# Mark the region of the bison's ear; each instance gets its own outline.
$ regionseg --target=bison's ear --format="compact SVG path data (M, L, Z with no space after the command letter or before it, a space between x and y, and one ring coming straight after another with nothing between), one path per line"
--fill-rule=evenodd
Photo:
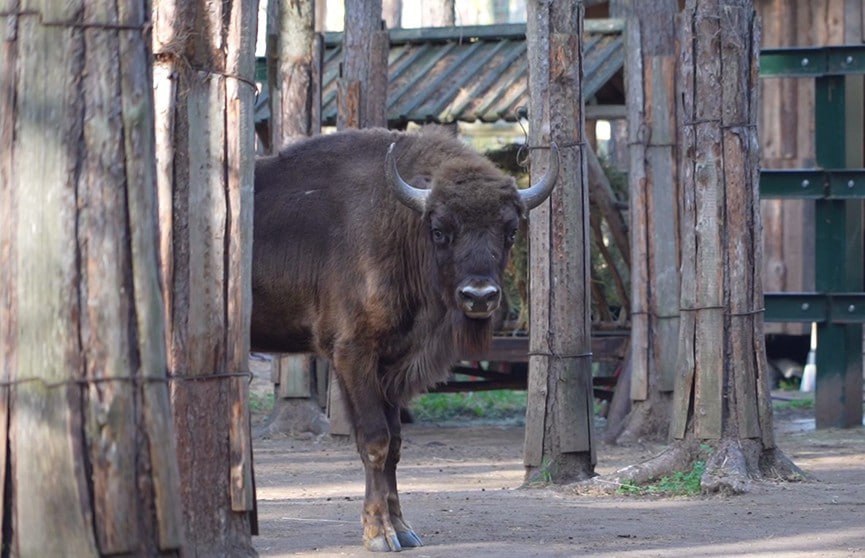
M408 207L423 214L425 211L426 200L430 192L428 189L417 188L408 183L403 180L398 171L395 157L393 151L396 143L392 143L387 152L385 164L385 172L388 184L391 188L399 201Z

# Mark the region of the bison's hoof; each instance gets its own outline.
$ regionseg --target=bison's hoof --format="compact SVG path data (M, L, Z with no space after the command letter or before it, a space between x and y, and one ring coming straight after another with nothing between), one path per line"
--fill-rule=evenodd
M424 546L418 535L411 530L406 531L398 531L397 534L398 540L401 546L405 548L414 548Z
M384 536L386 535L379 535L373 538L365 540L364 545L367 550L374 552L390 552L388 551L398 552L402 550L402 547L400 543L401 538L396 535Z

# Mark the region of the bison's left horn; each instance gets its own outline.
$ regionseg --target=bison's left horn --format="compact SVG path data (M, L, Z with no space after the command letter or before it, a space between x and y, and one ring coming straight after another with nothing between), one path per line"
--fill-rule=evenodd
M554 142L551 146L551 153L549 166L546 173L537 183L532 185L528 188L520 191L520 195L527 209L531 209L541 204L550 194L557 179L559 167L559 158L557 145Z
M397 170L396 162L393 152L395 143L391 143L386 156L385 169L388 183L397 197L404 205L421 213L425 211L425 203L430 191L426 189L417 188L404 181Z

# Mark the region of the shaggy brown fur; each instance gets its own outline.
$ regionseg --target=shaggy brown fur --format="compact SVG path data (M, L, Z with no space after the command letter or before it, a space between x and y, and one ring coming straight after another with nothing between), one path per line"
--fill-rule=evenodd
M379 130L352 131L312 138L257 163L255 180L252 345L255 350L281 352L314 351L330 359L344 390L357 435L358 448L367 471L367 496L364 506L364 543L372 550L398 550L400 546L418 546L421 542L402 519L397 496L395 472L400 443L398 408L413 395L446 378L450 364L461 354L483 350L491 339L491 320L467 318L460 308L456 290L463 280L477 277L500 287L514 233L525 210L514 181L457 139L436 129L425 129L417 135ZM398 172L413 186L432 188L423 215L397 201L385 177L386 152L394 141Z

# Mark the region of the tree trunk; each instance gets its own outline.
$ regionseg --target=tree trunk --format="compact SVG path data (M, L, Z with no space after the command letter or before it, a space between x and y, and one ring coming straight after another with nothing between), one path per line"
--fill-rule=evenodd
M164 327L157 271L151 58L147 37L148 1L95 0L40 3L19 11L19 1L0 0L4 21L0 37L0 201L0 433L0 484L2 495L3 556L177 555L181 549L179 481L168 397Z
M549 200L534 210L530 223L530 259L531 311L528 403L525 450L526 479L531 482L539 479L564 482L592 476L595 462L593 439L593 404L590 343L589 258L589 208L585 153L583 144L582 53L583 2L548 2L533 0L528 3L527 37L529 58L531 172L534 183L548 167L551 141L559 146L561 166L558 182Z
M759 105L758 70L760 31L752 0L689 0L682 18L680 145L683 190L682 219L682 276L681 299L682 317L671 435L678 440L696 439L714 446L702 482L705 490L746 491L751 478L790 472L795 469L775 446L763 332L761 219L758 188L759 170L759 145L756 125Z
M423 0L422 5L421 22L423 27L434 27L455 26L455 0Z
M160 218L161 274L168 325L168 364L171 375L186 380L173 382L171 394L178 439L187 550L192 556L253 555L250 536L255 527L248 403L248 346L251 299L250 269L251 265L253 156L254 44L257 10L257 1L158 0L153 15L156 58L157 140L158 187Z
M342 51L344 57L341 69L341 76L338 82L337 103L338 107L337 122L338 129L376 127L387 127L385 112L388 78L387 74L388 64L389 37L386 29L382 29L381 21L382 9L382 0L346 0L345 5L345 20Z
M314 0L269 0L267 17L267 53L271 140L270 145L272 152L279 152L295 139L320 133L320 96L315 87L320 74L315 62L321 60L319 52L323 46L314 30Z
M625 481L643 483L678 471L690 470L697 459L706 459L701 485L704 492L745 493L756 479L802 479L803 473L775 446L763 332L761 217L759 206L759 145L757 136L759 27L752 0L689 0L679 22L681 52L677 72L678 124L682 189L681 203L682 275L680 292L681 316L671 431L674 441L664 453L648 461L593 481L597 487L614 487Z
M402 0L382 0L382 16L388 29L394 29L401 28Z
M629 179L632 253L631 264L631 387L632 410L614 441L621 443L634 442L642 438L665 439L667 435L675 366L679 319L679 248L677 204L679 198L676 153L675 69L677 0L645 2L626 0L617 7L627 19L626 67L630 150Z

